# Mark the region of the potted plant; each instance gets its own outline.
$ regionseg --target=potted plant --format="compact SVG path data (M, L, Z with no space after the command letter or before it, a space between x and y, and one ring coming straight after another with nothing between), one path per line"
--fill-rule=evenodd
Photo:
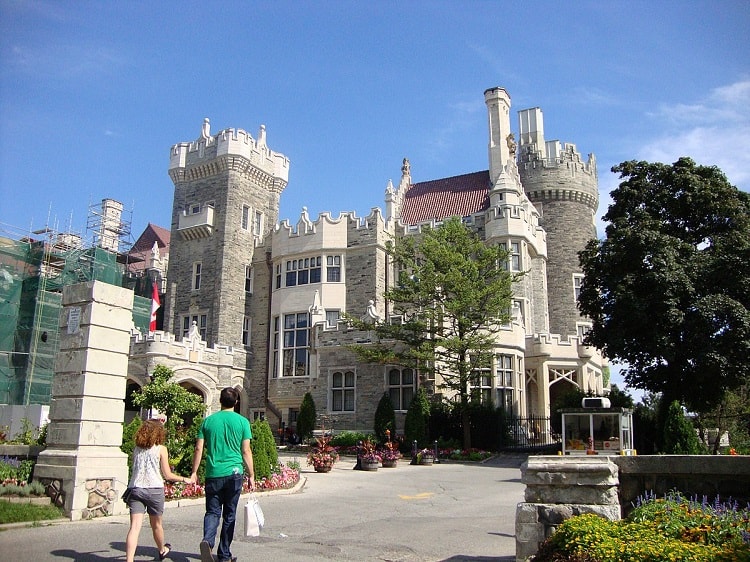
M377 451L374 443L368 439L365 439L360 446L359 459L360 463L360 467L362 470L371 471L377 470L379 464L381 460L381 454Z
M434 462L434 451L431 449L425 448L420 450L417 454L416 459L416 464L425 465L432 465Z
M402 456L398 447L394 445L394 443L390 441L390 431L386 431L387 440L385 444L385 449L381 453L381 461L383 468L391 468L397 466L397 462Z
M400 452L396 446L395 448L390 441L385 444L385 450L380 454L381 460L383 464L383 468L395 468L398 462L401 457L401 450Z
M339 458L336 448L330 445L331 435L324 435L316 438L317 445L311 448L307 460L309 465L313 466L316 472L329 472L335 463Z

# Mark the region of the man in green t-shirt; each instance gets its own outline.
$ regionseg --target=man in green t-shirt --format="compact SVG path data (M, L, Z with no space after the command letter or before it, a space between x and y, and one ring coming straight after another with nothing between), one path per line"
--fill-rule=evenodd
M251 488L254 488L254 468L250 441L252 437L251 428L248 419L234 411L240 395L236 389L229 387L222 389L220 396L221 410L207 417L203 422L198 432L193 462L191 481L197 483L197 471L206 450L205 483L206 511L203 523L203 539L200 544L201 562L215 562L212 552L220 519L223 519L217 552L219 562L235 562L236 558L231 555L230 548L234 533L237 508L243 485L243 462L249 476Z

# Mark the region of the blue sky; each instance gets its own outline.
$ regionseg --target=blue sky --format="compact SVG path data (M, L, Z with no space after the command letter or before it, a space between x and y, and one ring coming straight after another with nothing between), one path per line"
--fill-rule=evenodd
M741 190L750 188L750 1L558 2L444 1L380 2L30 1L0 0L0 223L25 231L46 227L85 233L88 208L109 196L126 205L135 239L149 221L169 229L173 186L167 173L170 146L198 138L204 116L210 119L212 132L239 127L256 136L261 123L266 126L268 147L290 158L290 180L282 196L281 217L296 220L305 205L313 218L321 211L368 213L373 206L383 207L383 193L389 178L398 181L402 158L409 157L413 181L423 181L487 169L487 130L483 91L489 87L504 86L512 98L512 127L517 130L515 110L539 106L544 112L545 138L575 143L581 153L597 156L601 195L600 216L606 212L609 192L619 181L609 168L629 159L668 162L687 155L701 164L718 165Z

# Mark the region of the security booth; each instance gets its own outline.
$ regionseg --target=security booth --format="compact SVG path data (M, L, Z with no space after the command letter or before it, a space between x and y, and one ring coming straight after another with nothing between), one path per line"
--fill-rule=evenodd
M571 455L600 454L607 455L634 455L633 438L632 410L625 408L611 408L609 399L597 397L588 397L583 399L581 408L570 408L561 410L562 416L562 455Z

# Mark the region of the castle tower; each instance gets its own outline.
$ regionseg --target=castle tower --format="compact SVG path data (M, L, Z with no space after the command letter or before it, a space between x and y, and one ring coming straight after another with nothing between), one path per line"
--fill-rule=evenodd
M546 285L546 263L547 251L546 234L539 224L539 215L524 191L516 162L516 143L510 127L510 97L503 88L492 88L484 92L488 115L489 143L489 206L485 215L485 238L488 244L504 246L510 253L508 267L511 272L528 272L515 285L513 306L527 333L547 332L549 327L548 320Z
M288 183L289 159L267 147L265 127L261 126L257 140L242 129L227 129L211 136L209 120L205 119L199 136L195 141L176 144L171 149L169 174L175 186L172 216L168 287L169 300L165 312L165 329L184 339L193 325L197 327L203 340L210 345L217 344L240 347L247 344L248 328L252 314L252 261L256 246L278 220L280 194Z
M540 108L530 108L519 112L519 172L526 194L539 212L541 225L547 233L547 271L550 332L565 337L580 333L581 323L586 321L579 314L576 304L577 293L582 277L577 254L583 249L589 240L596 237L594 218L598 205L598 184L595 156L590 154L587 161L583 161L574 144L544 140L543 116Z

